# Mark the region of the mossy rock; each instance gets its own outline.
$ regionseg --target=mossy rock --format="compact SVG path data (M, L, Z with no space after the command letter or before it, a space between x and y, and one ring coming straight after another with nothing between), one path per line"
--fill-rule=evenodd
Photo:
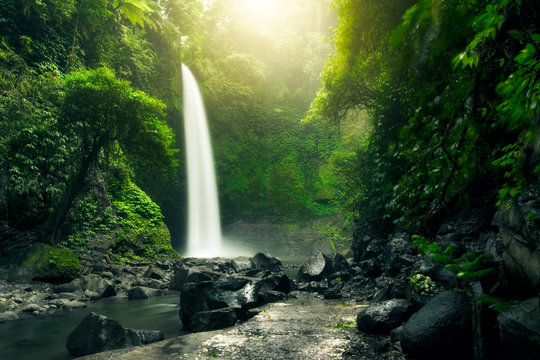
M3 261L8 267L8 278L11 280L25 281L30 280L35 280L53 283L61 283L68 282L77 277L82 267L77 257L71 250L56 248L46 244L38 243L34 243L18 254L11 256Z

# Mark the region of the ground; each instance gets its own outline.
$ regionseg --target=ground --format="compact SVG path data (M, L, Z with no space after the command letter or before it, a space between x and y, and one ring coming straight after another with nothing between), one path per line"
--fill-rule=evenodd
M310 299L291 299L283 302L268 304L259 308L260 313L248 321L239 323L234 327L217 331L190 334L141 347L130 348L88 356L81 359L90 360L153 360L183 359L188 360L216 358L221 359L262 359L266 360L279 359L341 359L348 354L359 359L402 359L401 355L396 352L387 337L364 337L358 334L355 326L351 326L356 320L357 313L367 305L361 304L349 304L336 300Z

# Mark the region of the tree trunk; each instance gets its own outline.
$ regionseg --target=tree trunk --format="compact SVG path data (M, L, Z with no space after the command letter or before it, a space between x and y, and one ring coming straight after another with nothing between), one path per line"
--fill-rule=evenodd
M83 157L79 171L68 185L64 192L60 201L53 213L49 218L45 225L45 229L47 233L48 242L53 245L54 245L60 242L62 235L62 228L65 222L68 213L72 206L74 198L79 195L85 184L85 182L90 166L97 161L99 153L107 141L107 137L105 136L96 142L94 147L87 155Z

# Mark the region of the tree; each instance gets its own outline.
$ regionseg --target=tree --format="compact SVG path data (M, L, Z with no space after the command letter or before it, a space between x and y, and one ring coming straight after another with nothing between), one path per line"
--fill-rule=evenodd
M164 106L161 101L148 96L143 92L133 90L127 82L117 80L110 70L102 68L95 70L88 70L72 73L66 76L63 87L64 96L61 100L60 111L57 128L70 142L70 160L74 165L65 187L62 197L45 225L45 229L50 233L49 239L53 243L60 241L62 227L74 199L83 192L86 177L91 166L96 163L100 155L114 144L118 144L123 152L134 157L142 164L150 162L154 168L163 170L174 165L173 156L175 152L171 147L174 142L174 134L160 118L163 114Z

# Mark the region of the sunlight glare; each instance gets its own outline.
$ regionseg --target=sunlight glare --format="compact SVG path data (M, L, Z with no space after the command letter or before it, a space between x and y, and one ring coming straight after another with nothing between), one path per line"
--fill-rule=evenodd
M246 16L251 17L254 21L270 18L277 14L278 6L279 1L273 0L240 0L239 3L241 9L242 9Z

